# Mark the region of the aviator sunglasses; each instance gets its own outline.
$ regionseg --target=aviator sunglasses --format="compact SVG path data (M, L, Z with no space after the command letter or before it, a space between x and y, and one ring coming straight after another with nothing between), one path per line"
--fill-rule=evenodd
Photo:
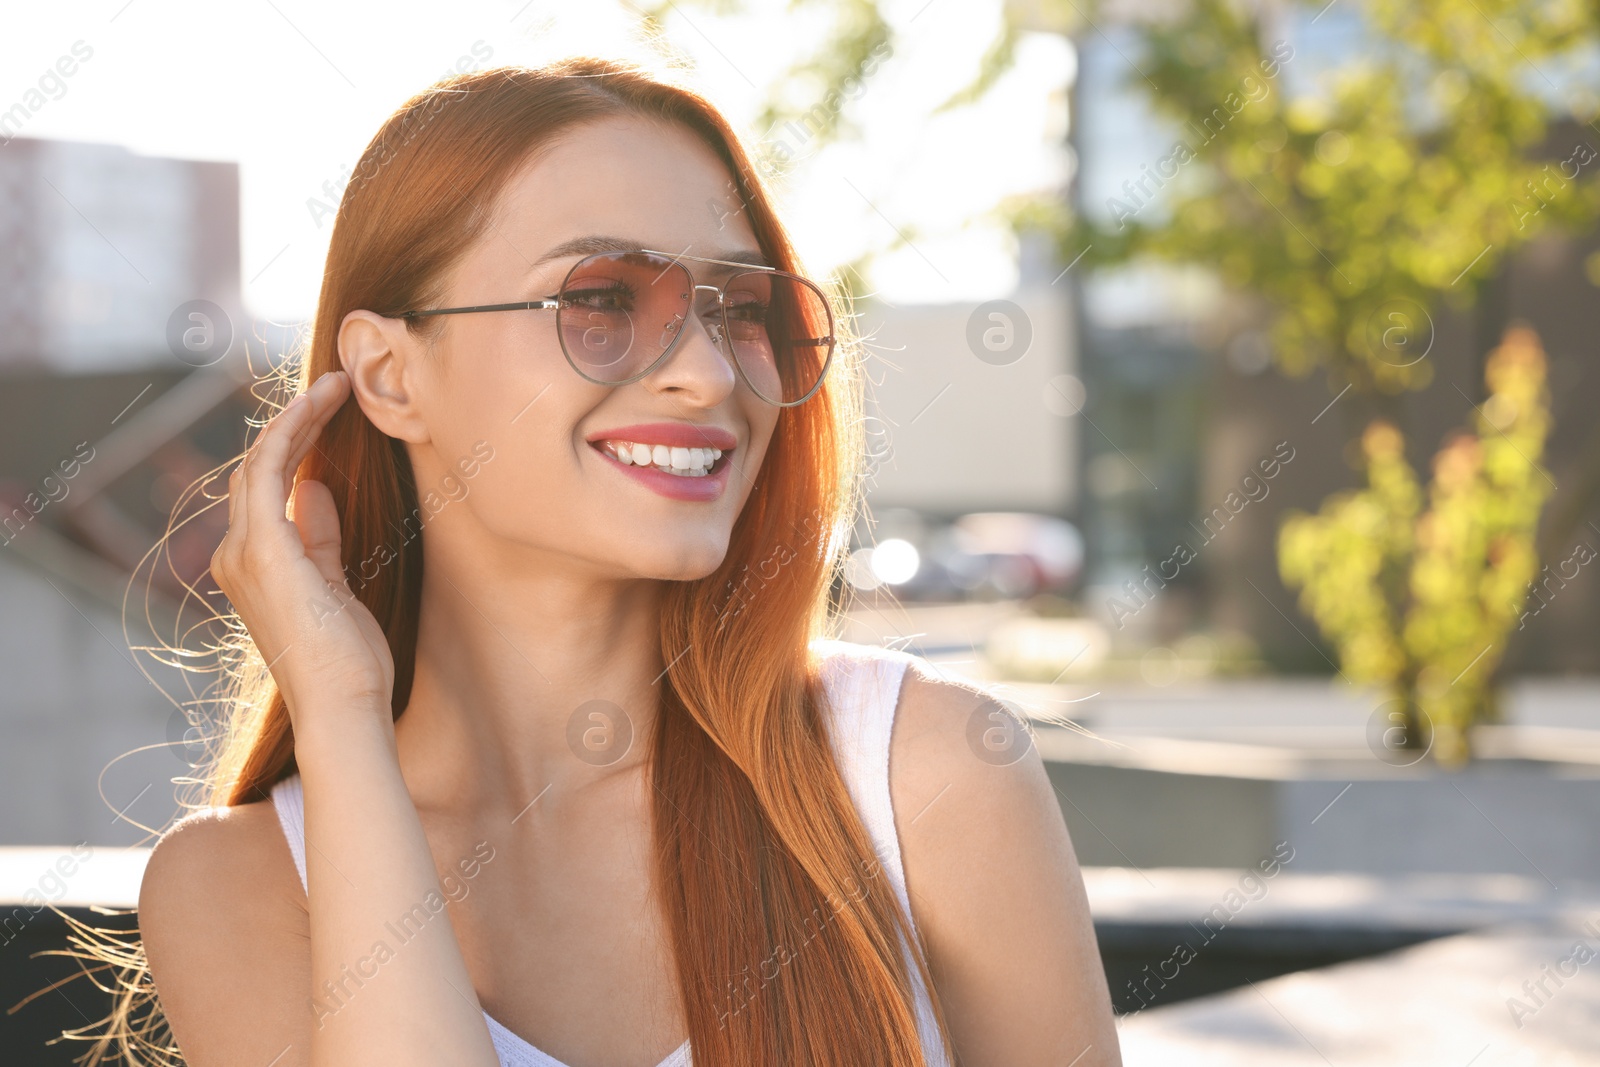
M800 276L770 267L649 250L600 252L581 259L568 271L558 294L534 301L408 311L398 317L413 319L434 315L517 310L556 310L557 335L568 363L585 380L612 386L630 383L649 375L677 347L699 291L717 293L717 322L705 322L719 347L725 342L741 375L760 399L780 407L795 406L810 398L821 385L835 347L833 315L827 299L815 284ZM719 286L698 284L683 260L739 268Z

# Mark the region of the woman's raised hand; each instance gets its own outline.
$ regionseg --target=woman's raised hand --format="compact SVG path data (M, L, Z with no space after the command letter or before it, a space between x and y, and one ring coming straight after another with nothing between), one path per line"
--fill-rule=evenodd
M389 710L395 669L385 635L374 617L349 588L341 560L339 518L329 488L318 480L295 481L295 473L327 422L351 394L346 371L327 372L269 421L229 480L228 529L211 560L212 575L243 621L285 698L298 739L316 731L310 717L328 714L378 715L385 730L393 731Z

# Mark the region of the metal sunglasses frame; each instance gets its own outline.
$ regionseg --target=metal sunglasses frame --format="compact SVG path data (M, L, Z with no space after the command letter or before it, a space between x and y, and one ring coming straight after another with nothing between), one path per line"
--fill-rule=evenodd
M833 310L826 297L814 283L799 275L768 266L642 249L593 253L578 260L564 277L558 294L532 301L405 311L396 316L410 320L434 315L523 310L562 310L560 292L564 292L573 275L591 259L624 255L651 255L663 257L680 266L684 260L744 268L719 286L698 283L689 267L683 266L695 293L704 290L716 292L720 321L714 340L720 347L730 332L727 317L726 286L744 274L767 273L791 279L816 292L828 317L828 333L826 337L803 340L813 344L827 343L828 350L816 383L799 399L787 402L775 401L763 394L750 379L729 340L725 351L752 392L769 404L780 407L794 407L810 399L825 381L836 347ZM672 354L687 331L678 331L660 355L641 371L619 382L595 379L580 369L567 349L563 331L558 329L557 337L569 366L585 380L608 386L626 385L648 376ZM691 297L690 315L698 315Z

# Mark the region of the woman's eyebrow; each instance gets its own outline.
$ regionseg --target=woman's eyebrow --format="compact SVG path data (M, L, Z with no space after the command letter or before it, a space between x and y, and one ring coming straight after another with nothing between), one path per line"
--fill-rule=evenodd
M555 246L545 252L532 265L537 267L553 260L579 255L588 255L601 252L620 251L640 251L645 247L640 241L606 235L592 235L568 240Z
M642 251L647 246L637 239L606 235L590 235L565 241L551 248L536 259L532 265L535 269L551 261L574 256L582 256L611 251ZM766 257L761 251L740 249L713 253L702 257L763 266L767 266ZM692 259L697 258L685 250L676 254Z

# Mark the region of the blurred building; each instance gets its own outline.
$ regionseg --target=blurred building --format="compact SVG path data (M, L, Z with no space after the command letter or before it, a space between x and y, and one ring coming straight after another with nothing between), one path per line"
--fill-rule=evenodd
M240 292L238 175L234 164L151 158L116 147L17 138L0 151L0 600L0 737L0 843L128 844L173 813L173 777L187 775L184 706L192 707L206 680L161 663L153 646L197 643L179 632L178 602L212 591L203 577L226 522L226 508L191 506L159 556L151 556L185 487L244 446L245 417L259 407L250 390ZM184 340L197 300L216 305L204 324L209 350ZM263 355L282 353L287 337L253 332L248 336L260 375ZM199 622L192 602L183 624Z
M1075 434L1077 372L1068 286L1055 284L1042 249L1025 246L1018 288L1008 299L945 305L892 306L876 301L864 305L857 327L868 343L869 454L874 472L868 497L873 509L910 508L930 517L949 520L973 511L1017 510L1064 516L1075 505L1078 467Z
M169 319L178 307L196 299L211 300L233 316L240 308L239 182L237 164L147 157L118 146L15 138L0 153L0 323L0 367L40 366L66 373L173 364L166 338Z
M1082 537L1066 517L1076 508L1078 493L1077 423L1082 402L1068 285L1056 284L1063 274L1044 244L1030 235L1022 242L1018 286L1007 298L942 305L891 306L877 300L862 302L855 325L866 344L867 507L854 532L855 553L845 579L860 592L891 585L897 599L937 601L1005 599L1069 586L1081 569Z

